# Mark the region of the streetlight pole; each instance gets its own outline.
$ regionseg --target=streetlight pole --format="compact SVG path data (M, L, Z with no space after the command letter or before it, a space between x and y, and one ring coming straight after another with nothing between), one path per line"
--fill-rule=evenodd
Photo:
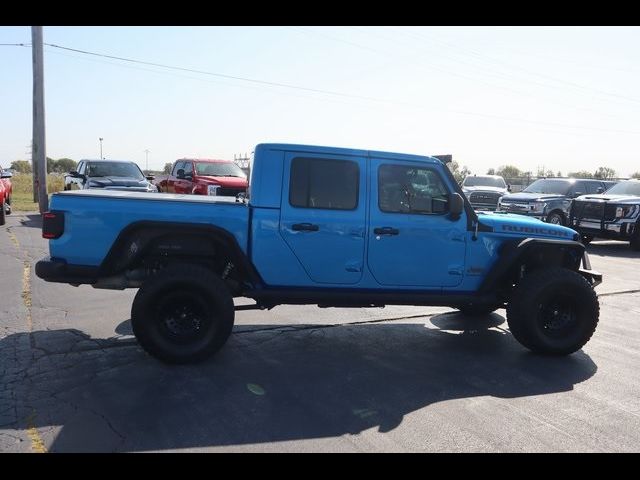
M101 137L99 138L100 144L100 159L104 159L103 155L102 151L103 153L102 146L103 138Z
M149 170L148 165L148 155L150 151L149 149L145 149L146 159L146 171L148 175Z

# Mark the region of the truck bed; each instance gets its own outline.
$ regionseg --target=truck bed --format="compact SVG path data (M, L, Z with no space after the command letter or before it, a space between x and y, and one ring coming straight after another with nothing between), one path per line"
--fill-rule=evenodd
M50 254L52 258L62 257L70 264L99 266L121 231L131 224L138 222L159 222L175 224L178 229L180 223L197 223L224 228L235 236L241 248L246 251L248 230L249 210L247 205L237 202L231 197L213 197L193 195L114 191L79 190L55 193L51 197L50 210L65 212L64 234L60 238L50 241Z

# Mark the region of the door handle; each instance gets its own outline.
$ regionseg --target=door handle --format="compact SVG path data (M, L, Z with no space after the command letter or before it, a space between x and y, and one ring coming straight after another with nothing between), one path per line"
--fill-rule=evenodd
M399 233L399 229L394 228L390 227L377 227L379 228L374 228L374 234L379 235L398 235Z
M308 223L301 223L297 224L293 224L292 226L292 230L295 231L317 231L319 230L319 226L314 224Z

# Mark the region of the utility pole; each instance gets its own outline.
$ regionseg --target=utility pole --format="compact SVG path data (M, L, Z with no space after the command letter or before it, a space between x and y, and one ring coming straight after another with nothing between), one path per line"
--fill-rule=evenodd
M102 146L103 138L101 137L99 137L100 147L100 158L101 160L104 159L103 155L102 151L103 153Z
M34 182L34 201L39 202L39 211L42 214L48 210L47 177L45 133L44 85L43 54L43 31L42 26L31 26L32 38L33 83L33 128L32 151L32 161Z
M147 175L149 171L148 164L148 155L150 151L149 149L145 149L144 151L146 155L146 169Z

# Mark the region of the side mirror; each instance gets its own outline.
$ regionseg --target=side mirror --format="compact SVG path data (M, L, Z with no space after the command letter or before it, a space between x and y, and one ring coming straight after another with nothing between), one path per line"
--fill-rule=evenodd
M0 178L4 179L6 178L10 178L14 175L12 173L7 170L5 170L1 172Z
M510 184L507 185L507 190L508 192L512 192L512 188Z
M461 195L457 193L449 194L449 219L453 221L457 221L460 217L460 216L464 209L464 201Z
M605 188L601 186L597 188L596 192L599 194L603 193L605 190Z
M155 179L155 176L151 175L149 175L145 177L147 180L152 181Z
M573 193L572 197L575 198L579 197L579 196L583 195L583 193L578 191L577 191Z

